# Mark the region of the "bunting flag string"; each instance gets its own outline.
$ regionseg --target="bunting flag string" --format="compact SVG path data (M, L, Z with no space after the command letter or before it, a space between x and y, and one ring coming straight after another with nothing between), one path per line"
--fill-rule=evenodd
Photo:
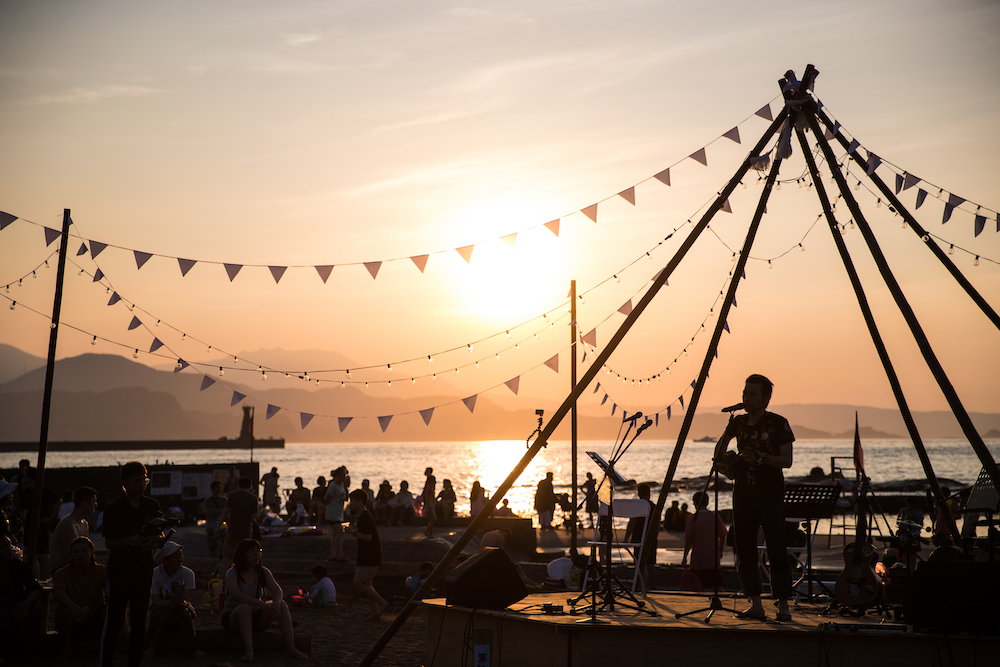
M496 239L485 239L472 244L454 248L466 262L470 263L475 246L495 240L503 240L512 247L518 233L544 227L558 237L560 221L574 213L581 213L595 223L598 221L599 205L619 196L634 206L636 202L635 187L654 179L667 186L671 185L670 170L689 158L705 166L708 164L707 147L722 139L727 139L740 145L739 125L746 123L757 117L767 120L771 119L770 105L780 97L776 96L755 113L747 116L740 123L681 160L625 189L578 210L541 225L533 225ZM182 277L186 276L197 263L223 265L231 283L244 267L268 268L277 284L287 268L315 268L325 284L335 266L354 266L362 264L375 279L382 262L410 259L423 274L429 254L443 254L451 250L439 250L431 253L403 258L395 258L364 262L354 261L337 264L284 266L277 263L250 264L211 260L200 260L186 259L158 253L152 253L90 239L91 258L95 259L107 247L133 252L138 271L153 257L177 259ZM0 231L20 218L12 214L0 210ZM44 226L47 245L59 237L59 231Z

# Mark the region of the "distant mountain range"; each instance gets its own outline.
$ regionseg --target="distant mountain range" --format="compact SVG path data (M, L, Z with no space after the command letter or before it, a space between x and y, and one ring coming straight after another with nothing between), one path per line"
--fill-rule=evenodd
M201 391L203 375L189 370L177 373L155 369L115 355L88 354L57 361L49 435L49 440L207 439L238 436L241 416L238 406L231 406L232 390L247 394L246 403L257 405L256 433L257 437L283 437L291 442L382 441L440 441L526 438L538 422L533 410L544 407L548 416L563 401L561 395L544 402L530 398L530 408L506 409L486 395L479 396L472 414L444 382L433 387L440 392L415 398L381 397L376 399L353 386L306 389L270 381L266 389L257 384L250 387L225 378L227 388L217 385ZM0 441L36 441L39 430L45 361L8 345L0 345ZM798 439L853 438L854 411L857 410L863 439L907 437L903 421L896 410L859 406L790 404L773 406L773 410L788 418ZM620 413L611 417L606 406L599 415L593 405L580 405L579 436L582 441L613 438L621 422ZM923 439L959 438L963 435L949 412L918 412L914 416ZM701 407L693 422L689 437L719 437L728 418L716 407ZM683 417L675 412L671 421L661 414L659 424L648 432L651 439L675 439ZM1000 415L976 413L971 416L984 438L1000 438ZM568 417L555 432L553 439L570 439ZM299 411L318 415L303 431L299 422ZM264 417L267 403L287 408L268 420ZM427 426L418 411L440 404ZM320 416L355 417L343 433L337 420ZM375 417L394 415L385 433Z

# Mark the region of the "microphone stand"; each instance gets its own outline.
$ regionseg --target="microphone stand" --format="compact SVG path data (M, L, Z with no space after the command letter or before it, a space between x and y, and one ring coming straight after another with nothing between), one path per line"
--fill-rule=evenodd
M714 592L710 599L709 606L687 612L675 614L675 618L679 619L699 612L710 611L703 622L709 623L716 611L725 610L720 597L719 581L721 577L721 556L716 555L720 537L718 525L719 509L719 472L715 464L716 454L720 448L734 416L733 412L729 412L729 421L713 452L712 466L702 493L707 493L708 486L714 472L714 487L715 519L713 523L715 538L713 543L714 573ZM697 507L692 521L696 523L698 516Z

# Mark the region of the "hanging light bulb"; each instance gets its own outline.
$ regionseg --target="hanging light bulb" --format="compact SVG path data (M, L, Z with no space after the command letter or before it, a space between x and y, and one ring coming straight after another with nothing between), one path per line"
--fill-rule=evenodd
M771 261L772 260L768 260L768 267L769 269L773 269L773 265Z
M533 338L537 339L538 338L538 334L537 332L533 334Z
M905 219L904 219L901 224L901 228L903 229L907 229L908 225Z
M391 373L392 372L392 368L391 364L387 364L387 372Z
M284 375L286 379L290 378L290 374L287 372L285 372Z
M415 378L411 378L411 384L415 384Z
M516 343L515 345L515 349L518 350L520 349L519 343Z
M368 388L368 384L367 380L364 384L365 389L367 389Z
M777 184L776 189L780 191L781 189L781 184L780 180Z
M32 277L35 279L37 279L37 276L36 271L33 270L32 273Z
M949 248L948 253L950 255L954 255L954 244L951 244Z
M470 353L473 352L473 346L471 343L467 345L467 348Z
M180 359L179 358L175 365L175 367L177 370L181 370L183 367L183 365Z
M882 203L880 198L877 201L876 208L881 208Z
M746 183L740 181L740 186L741 184L742 189L746 189L747 187Z
M495 359L498 360L499 360L500 356L499 352L495 354Z
M805 249L803 244L801 242L798 244L800 251L800 252L804 252Z
M161 326L160 325L161 320L158 319L155 325L157 327Z
M459 368L455 368L455 371L456 375L460 373L460 369Z
M340 386L342 389L346 387L345 382L342 381L340 385Z
M18 280L18 287L23 287L23 278Z
M183 333L181 339L182 341L186 341L187 340L187 336L186 333Z
M208 345L207 350L207 352L211 352L212 350L212 346L210 345Z
M854 228L855 230L855 224L852 218L849 222L849 228L853 230Z
M233 359L234 361L234 363L238 363L239 361L237 357L237 356L234 355Z
M480 367L480 362L477 360L475 363L475 367L478 368Z
M218 375L220 377L222 377L226 374L221 366L219 368Z
M432 374L432 380L436 380L437 376L436 377L436 373L434 374Z
M10 286L8 283L5 288L5 293L10 293Z
M620 278L615 274L614 273L613 277L616 283L620 283Z
M265 372L262 372L261 375L261 379L262 381L266 381L267 380L267 376Z
M433 357L430 355L428 355L427 359L429 365L433 363Z
M139 355L139 351L137 347L134 351L133 356L133 358L137 359Z
M50 329L56 329L57 326L55 322L51 322L50 325Z
M351 372L348 368L346 372L346 377L347 379L351 379L352 375L351 376Z
M973 261L973 266L979 266L980 262L980 258L979 255L976 255Z
M392 386L392 382L390 379L387 383L389 388L390 387Z
M90 344L96 346L97 338L97 337L95 334Z
M583 296L582 295L578 297L581 305L585 304L586 302Z
M930 239L929 235L925 234L921 237L921 239L924 243L928 243L930 240Z
M304 373L304 377L303 379L308 382L310 379L307 371Z
M732 253L731 262L735 262L737 259L737 254L738 253L734 252Z
M511 338L511 334L509 330L506 330L506 336L508 339Z

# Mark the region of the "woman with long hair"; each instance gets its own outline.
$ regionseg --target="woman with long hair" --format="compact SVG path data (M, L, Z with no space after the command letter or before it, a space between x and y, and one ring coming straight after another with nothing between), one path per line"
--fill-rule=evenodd
M287 656L299 660L308 660L308 656L297 649L294 642L294 632L289 609L283 598L283 592L270 571L263 566L261 544L254 539L244 539L236 547L233 558L232 566L225 574L226 599L222 615L222 624L224 628L241 636L244 644L244 655L240 658L244 662L253 662L253 633L262 631L276 621L286 645Z

